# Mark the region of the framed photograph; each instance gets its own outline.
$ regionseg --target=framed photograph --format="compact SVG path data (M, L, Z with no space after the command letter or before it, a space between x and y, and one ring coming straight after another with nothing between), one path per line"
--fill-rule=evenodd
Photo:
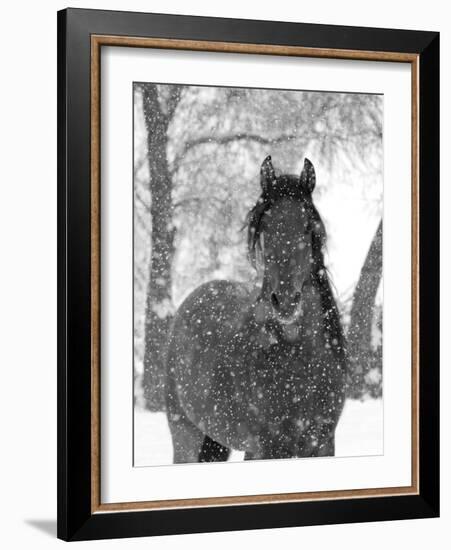
M439 201L439 34L431 32L70 9L58 13L58 236L59 240L58 493L58 537L75 540L430 517L439 515L438 205Z

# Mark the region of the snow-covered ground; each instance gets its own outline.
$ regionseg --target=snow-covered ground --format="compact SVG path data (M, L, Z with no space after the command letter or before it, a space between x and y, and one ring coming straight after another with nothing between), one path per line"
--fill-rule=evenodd
M363 456L383 454L383 405L381 399L368 399L364 401L347 400L336 433L336 456ZM134 467L167 464L172 464L172 444L165 413L153 413L140 409L136 409L134 420L135 447L134 452ZM244 453L237 451L233 451L230 460L237 461L243 460Z

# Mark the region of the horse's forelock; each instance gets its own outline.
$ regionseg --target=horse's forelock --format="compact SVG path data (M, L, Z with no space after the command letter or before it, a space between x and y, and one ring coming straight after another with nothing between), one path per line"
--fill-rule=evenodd
M326 232L324 223L312 201L311 195L305 193L299 186L299 180L294 176L282 176L278 178L276 185L266 192L262 193L254 207L249 212L246 219L248 231L247 239L248 243L248 252L251 263L255 268L257 252L262 252L262 247L261 238L264 232L264 214L268 210L279 200L285 198L290 198L295 201L304 206L308 214L312 232L312 248L314 262L312 267L319 271L323 266L323 255L322 251L326 241Z

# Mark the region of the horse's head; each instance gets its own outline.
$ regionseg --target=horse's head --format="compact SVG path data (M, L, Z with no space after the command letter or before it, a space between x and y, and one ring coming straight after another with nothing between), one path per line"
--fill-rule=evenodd
M294 323L302 312L302 298L305 287L310 283L312 276L323 264L321 249L325 239L325 231L324 226L312 201L312 194L315 184L315 172L312 164L307 158L300 176L286 175L276 176L270 157L268 155L261 167L261 179L262 195L250 214L249 229L249 250L254 261L257 251L264 266L263 296L270 304L275 317L282 324L288 325Z

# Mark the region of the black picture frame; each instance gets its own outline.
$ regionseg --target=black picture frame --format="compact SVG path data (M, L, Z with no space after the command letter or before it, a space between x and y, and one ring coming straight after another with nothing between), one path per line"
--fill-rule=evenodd
M219 531L435 517L439 515L439 33L431 32L290 23L78 9L68 9L58 12L58 537L65 540L78 540ZM91 35L101 35L304 47L347 51L394 52L417 55L419 66L418 95L419 107L418 131L419 193L419 406L419 490L417 495L388 496L295 502L95 513L92 509L91 366L92 343L91 306L92 289L91 284Z

